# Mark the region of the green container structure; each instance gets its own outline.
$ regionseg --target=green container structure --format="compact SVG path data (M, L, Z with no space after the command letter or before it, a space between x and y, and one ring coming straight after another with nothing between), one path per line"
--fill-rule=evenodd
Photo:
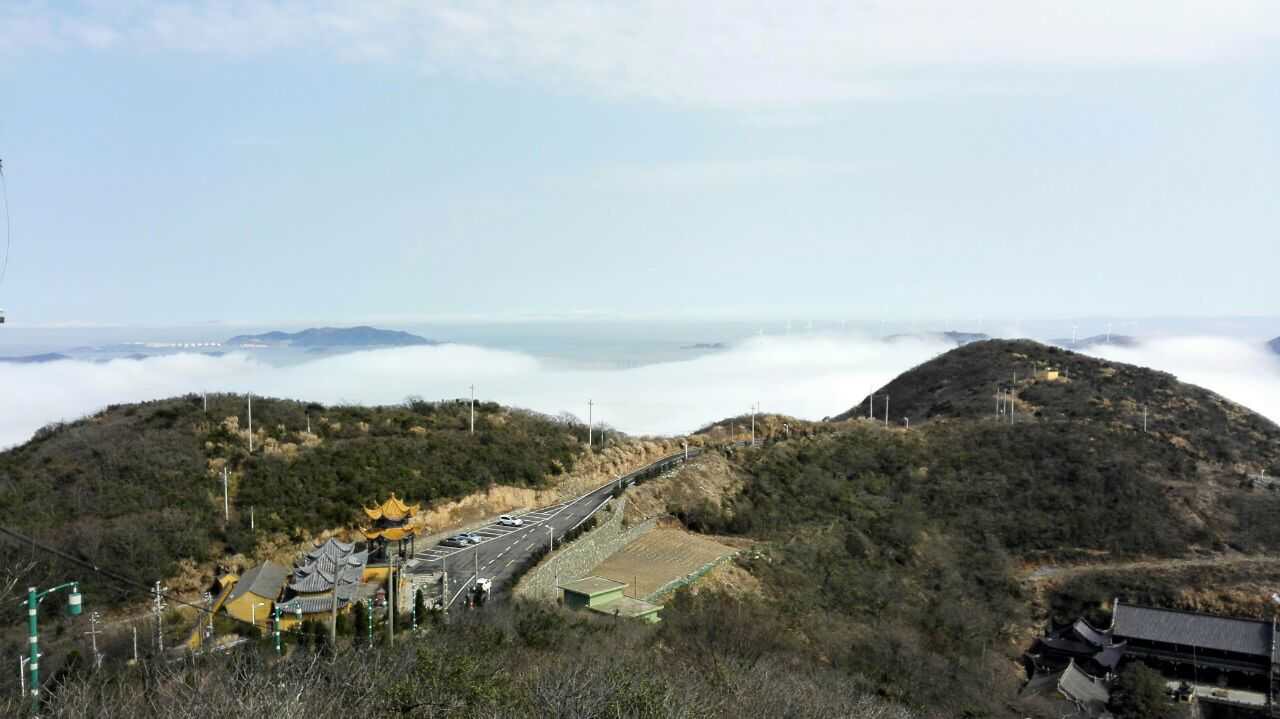
M45 596L64 589L69 589L67 612L71 616L79 616L82 612L83 596L80 591L78 581L72 581L51 588L42 592L35 587L28 587L27 608L29 636L29 665L32 706L32 714L38 714L40 705L39 653L38 630L38 604Z
M584 609L615 617L639 620L648 623L658 623L661 619L659 614L663 606L624 595L628 584L601 577L588 577L559 584L562 591L565 606L574 609Z

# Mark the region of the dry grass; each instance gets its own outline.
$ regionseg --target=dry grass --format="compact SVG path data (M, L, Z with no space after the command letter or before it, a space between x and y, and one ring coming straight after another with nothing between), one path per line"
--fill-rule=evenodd
M668 528L656 528L633 542L592 570L591 575L604 577L629 584L626 594L643 597L653 593L666 584L687 577L706 565L735 552L733 548L682 529Z

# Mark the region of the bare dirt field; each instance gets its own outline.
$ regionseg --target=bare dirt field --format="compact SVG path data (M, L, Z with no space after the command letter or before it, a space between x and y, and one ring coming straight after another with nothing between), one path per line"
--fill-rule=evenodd
M642 598L653 594L667 584L692 574L710 563L735 552L734 548L682 529L670 528L656 528L630 544L595 568L590 574L629 584L626 595Z

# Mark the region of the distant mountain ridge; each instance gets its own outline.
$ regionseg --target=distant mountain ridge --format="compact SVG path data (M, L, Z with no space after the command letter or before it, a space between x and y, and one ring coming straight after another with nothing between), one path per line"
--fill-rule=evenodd
M227 340L226 345L236 347L256 346L313 348L336 347L423 346L440 344L439 342L406 332L380 329L368 326L358 326L346 328L325 327L308 329L292 333L278 331L249 335L238 335Z
M888 342L894 342L906 339L927 339L945 341L961 346L974 342L989 340L990 336L983 333L976 333L952 331L938 332L905 333L890 335L883 339Z
M1276 337L1278 338L1273 339L1268 343L1268 347L1275 353L1280 354L1280 337Z
M0 357L0 363L21 364L37 364L72 359L70 356L59 353L45 353L32 355L18 356Z
M1135 337L1126 335L1108 335L1102 334L1074 340L1063 338L1059 338L1048 340L1048 344L1068 349L1086 349L1097 346L1110 345L1124 347L1133 347L1139 344L1139 340Z

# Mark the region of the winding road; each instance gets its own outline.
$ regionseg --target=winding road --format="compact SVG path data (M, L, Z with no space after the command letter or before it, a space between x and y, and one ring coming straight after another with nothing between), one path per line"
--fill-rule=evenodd
M492 592L496 595L510 588L516 571L540 547L549 547L554 538L555 546L559 546L560 538L593 515L605 504L617 485L630 486L643 477L664 472L685 462L685 452L681 452L664 457L574 499L519 515L524 526L509 527L494 523L472 531L484 538L480 544L457 548L440 543L418 552L406 566L408 574L433 573L443 568L448 576L446 606L454 606L474 584L477 577L492 580ZM702 452L691 447L687 455L690 460Z

